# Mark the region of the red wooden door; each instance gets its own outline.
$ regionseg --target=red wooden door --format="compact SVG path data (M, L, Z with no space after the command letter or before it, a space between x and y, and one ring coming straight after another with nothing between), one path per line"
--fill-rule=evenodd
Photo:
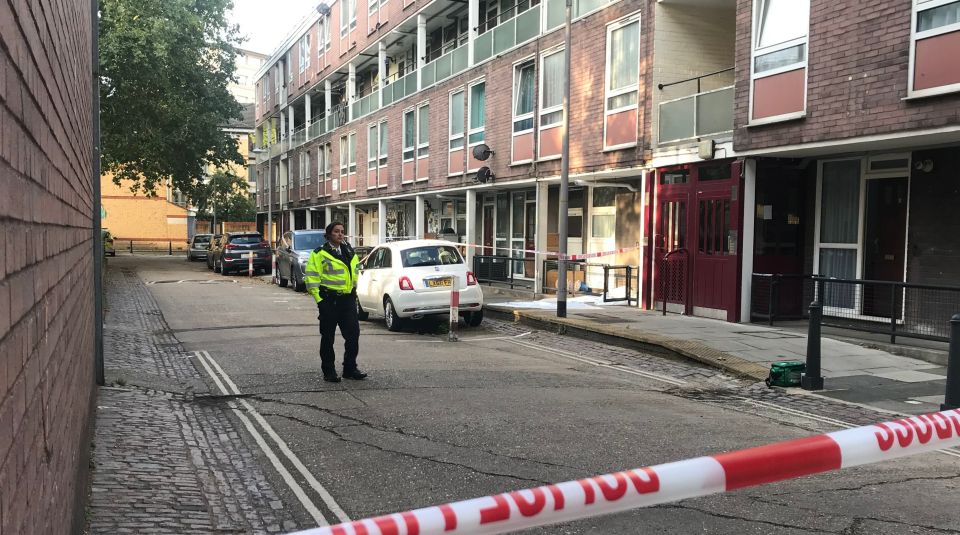
M741 221L740 212L740 164L736 162L723 162L692 166L692 189L695 193L695 205L693 239L689 248L692 253L691 282L691 298L694 315L703 315L736 321L739 301L739 249Z
M681 305L684 313L688 313L689 247L690 212L689 207L690 185L690 169L686 167L662 170L657 172L655 227L653 249L653 260L654 278L653 291L655 303L663 307L666 300L668 310L678 311L676 307L670 307L669 304Z

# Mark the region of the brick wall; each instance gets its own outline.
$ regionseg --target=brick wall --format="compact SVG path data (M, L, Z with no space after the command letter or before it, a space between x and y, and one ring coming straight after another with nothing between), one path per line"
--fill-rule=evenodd
M403 99L372 114L347 124L289 153L291 180L299 178L299 151L311 150L311 179L310 197L292 204L296 207L316 205L317 148L321 143L332 142L332 178L337 179L339 168L339 137L348 132L357 131L357 194L342 194L336 191L329 201L372 198L385 194L410 193L472 184L472 175L448 176L449 94L459 88L467 90L470 83L481 78L486 81L485 124L485 141L496 153L485 163L491 168L498 183L537 176L550 177L559 175L561 160L557 159L532 164L510 165L512 123L513 65L523 59L537 57L539 74L539 53L564 42L562 30L556 30L539 39L432 87ZM576 74L571 89L571 174L640 166L651 141L643 134L650 129L650 53L653 43L649 11L645 10L642 24L640 98L637 147L603 152L603 134L606 25L639 10L643 2L624 0L578 21L573 24L571 70ZM430 180L413 184L401 184L401 132L403 111L423 102L430 103ZM371 123L388 120L388 187L367 191L367 129ZM257 173L266 173L267 164L260 164Z
M82 520L92 403L94 394L94 313L91 209L94 201L91 167L92 125L90 2L18 1L0 2L0 226L3 230L0 267L0 534L76 533Z
M736 48L737 52L735 129L734 144L738 151L932 128L960 124L960 94L906 101L909 65L911 2L907 0L879 0L868 2L857 0L812 0L809 45L809 76L807 88L807 113L806 118L767 126L748 128L752 0L738 0Z

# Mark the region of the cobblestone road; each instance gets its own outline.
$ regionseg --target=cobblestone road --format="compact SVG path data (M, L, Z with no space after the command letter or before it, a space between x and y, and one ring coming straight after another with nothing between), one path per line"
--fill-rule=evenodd
M282 533L306 527L302 512L282 502L259 466L259 461L253 450L246 445L223 407L203 402L196 396L207 394L207 389L196 369L167 328L157 304L133 271L110 269L105 287L108 291L104 333L106 378L109 386L101 389L98 402L88 534L144 533Z

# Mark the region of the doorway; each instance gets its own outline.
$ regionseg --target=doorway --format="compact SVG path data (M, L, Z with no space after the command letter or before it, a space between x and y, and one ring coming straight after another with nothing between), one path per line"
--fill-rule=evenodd
M863 253L863 278L867 280L888 281L903 281L904 273L908 181L906 177L870 179L866 181L864 234ZM902 291L891 286L865 285L863 298L864 304L863 314L867 316L884 317L899 316L899 312L902 307Z

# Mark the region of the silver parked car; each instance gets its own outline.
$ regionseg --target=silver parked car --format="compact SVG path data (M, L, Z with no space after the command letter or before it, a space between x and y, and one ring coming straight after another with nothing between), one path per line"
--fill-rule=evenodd
M211 234L196 234L188 242L187 261L206 260L211 239L214 236Z
M311 252L325 243L325 232L321 230L297 230L284 233L277 244L276 251L276 280L281 287L285 287L290 283L296 291L301 292L305 290L304 277L303 273Z

